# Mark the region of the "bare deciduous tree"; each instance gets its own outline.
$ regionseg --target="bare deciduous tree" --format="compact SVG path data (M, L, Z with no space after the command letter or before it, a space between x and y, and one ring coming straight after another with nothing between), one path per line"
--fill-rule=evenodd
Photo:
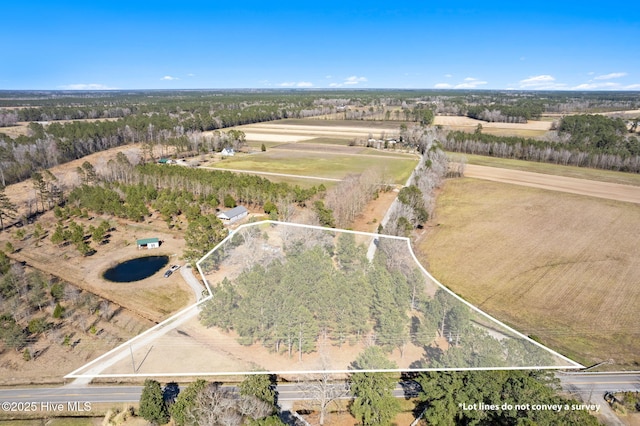
M335 381L333 375L329 372L331 365L329 358L326 354L321 354L319 361L319 373L306 375L301 378L298 385L301 391L305 392L310 399L309 403L311 409L318 409L319 412L318 425L324 425L327 418L330 406L335 403L340 399L346 397L349 393L349 388L346 382L342 381Z

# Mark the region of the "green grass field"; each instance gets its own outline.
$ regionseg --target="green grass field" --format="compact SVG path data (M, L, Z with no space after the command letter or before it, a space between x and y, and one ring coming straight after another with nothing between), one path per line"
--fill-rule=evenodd
M466 157L468 165L470 164L518 170L554 175L622 184L640 186L640 175L631 173L620 172L570 166L566 166L547 163L533 162L519 160L499 158L477 155L448 152L447 154L453 158Z
M542 343L579 362L588 365L613 358L618 367L640 364L640 285L640 242L637 231L640 227L640 210L636 204L473 179L449 179L438 199L434 218L425 237L417 244L421 261L442 283L475 305L527 335L536 335Z
M370 168L375 168L380 170L394 182L400 184L404 183L417 163L417 159L395 158L384 156L367 156L355 154L323 153L286 150L267 150L266 152L247 155L239 155L213 164L214 167L252 171L278 173L340 179L351 173L361 173ZM304 183L308 184L310 180L304 179Z
M265 148L268 149L276 146L281 145L288 142L269 142L253 140L247 140L246 144L250 147L256 149L260 149L263 144L264 144Z
M299 142L299 143L304 144L319 144L338 145L342 145L347 146L352 139L346 138L337 138L321 137L316 138Z

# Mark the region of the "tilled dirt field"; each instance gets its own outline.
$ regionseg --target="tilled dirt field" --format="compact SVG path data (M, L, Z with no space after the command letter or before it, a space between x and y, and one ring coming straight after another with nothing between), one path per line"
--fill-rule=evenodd
M640 188L635 186L573 178L569 177L536 173L531 172L466 164L465 169L465 176L475 178L556 191L629 202L640 204Z
M434 218L418 244L421 261L442 283L475 305L526 334L538 336L544 344L586 365L610 359L619 364L628 365L639 362L640 346L638 307L640 303L640 243L636 235L640 224L640 211L637 204L475 179L450 179L438 199Z

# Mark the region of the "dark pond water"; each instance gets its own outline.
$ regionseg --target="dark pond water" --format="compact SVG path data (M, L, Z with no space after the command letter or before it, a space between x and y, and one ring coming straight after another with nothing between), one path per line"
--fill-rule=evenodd
M104 278L110 281L117 282L131 282L141 280L149 277L164 267L168 262L168 256L147 256L126 261L117 265L114 267L107 270L103 275Z

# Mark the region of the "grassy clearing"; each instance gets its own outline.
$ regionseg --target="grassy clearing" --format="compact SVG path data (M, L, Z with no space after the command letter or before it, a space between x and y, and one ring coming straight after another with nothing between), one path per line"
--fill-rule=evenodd
M381 157L325 153L297 151L278 151L274 150L248 156L238 156L215 163L215 167L263 172L279 173L340 179L351 173L360 173L369 168L376 168L384 171L385 175L391 177L395 183L404 183L417 163L417 158L414 162L403 159L392 159L388 157Z
M271 142L265 141L251 140L247 140L246 144L250 147L253 148L260 149L264 143L265 148L267 149L280 145L288 143L289 142Z
M321 137L311 139L299 142L299 143L304 144L319 144L340 145L348 145L352 139L346 138L337 138Z
M640 175L631 173L584 168L572 166L567 166L545 163L499 158L477 155L448 152L447 154L454 158L462 156L466 157L468 164L478 165L525 171L546 174L615 183L638 186L640 186Z
M424 263L441 282L477 306L524 333L537 336L541 342L585 365L612 358L619 366L640 363L640 318L637 313L640 302L640 242L637 237L637 230L640 226L640 210L633 204L472 179L449 180L438 200L435 218L426 238L418 242L418 250Z

